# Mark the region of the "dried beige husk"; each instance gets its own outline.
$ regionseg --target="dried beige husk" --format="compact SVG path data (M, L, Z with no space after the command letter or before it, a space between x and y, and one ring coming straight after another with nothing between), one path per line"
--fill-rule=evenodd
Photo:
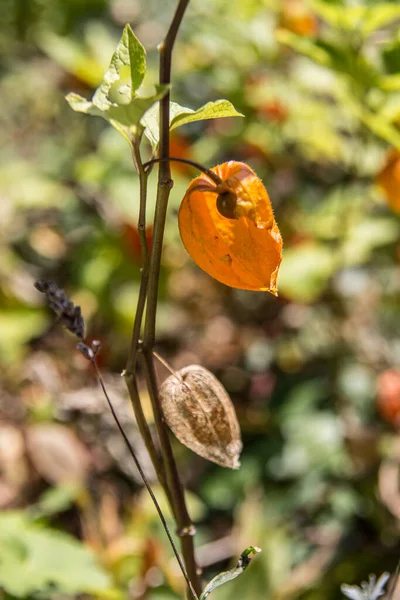
M237 469L240 465L239 458L242 447L239 425L231 399L220 382L206 369L198 365L191 365L181 369L174 375L170 375L163 383L160 389L160 396L165 420L179 441L201 456L221 466Z

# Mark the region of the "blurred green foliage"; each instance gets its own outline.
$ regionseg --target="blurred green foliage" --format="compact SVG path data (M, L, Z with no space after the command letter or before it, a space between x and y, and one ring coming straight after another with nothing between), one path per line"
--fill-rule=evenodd
M212 598L337 598L341 582L358 583L371 572L393 571L399 555L398 431L400 410L399 277L399 221L376 182L390 148L400 150L400 6L398 2L305 0L192 0L174 54L172 100L195 110L222 97L228 99L246 118L187 123L172 136L171 153L212 166L230 159L248 161L266 184L284 240L284 257L279 278L279 297L224 288L199 271L186 255L178 236L176 212L194 171L175 164L162 270L158 322L159 351L176 367L198 362L216 373L235 402L245 441L241 469L232 473L206 463L176 443L174 447L190 492L189 505L198 529L198 555L207 579L233 566L243 549L251 544L263 549L241 577L213 592ZM61 594L92 593L106 587L112 596L165 600L180 597L183 584L155 513L126 457L86 363L75 353L72 341L54 323L32 285L37 276L57 280L83 308L91 335L103 341L102 367L128 427L132 419L118 375L124 367L140 280L140 247L137 230L138 185L127 142L105 122L72 112L64 98L70 90L90 100L99 84L127 21L146 49L148 71L140 92L151 97L157 79L157 48L172 15L174 3L157 0L3 0L0 18L0 188L2 225L0 233L0 361L2 369L0 411L0 507L9 510L1 515L0 584L11 597L51 596L47 586L50 581ZM90 467L79 482L84 490L49 513L31 513L43 491L66 484L55 463L74 473L84 451L90 455ZM36 422L56 421L71 432L58 447L28 443ZM34 578L9 580L19 556L28 546L38 565ZM156 178L153 173L149 187L148 221L154 210ZM50 558L58 554L66 571L54 573ZM94 563L81 544L89 544L98 557ZM142 451L136 429L130 424L133 443ZM150 415L148 398L143 394L145 409Z

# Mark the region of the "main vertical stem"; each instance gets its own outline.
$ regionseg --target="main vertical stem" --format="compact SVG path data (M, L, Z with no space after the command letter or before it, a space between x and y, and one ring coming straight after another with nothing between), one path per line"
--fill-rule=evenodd
M183 489L171 447L167 428L164 421L158 393L152 353L155 342L155 330L160 270L165 224L170 191L173 186L168 158L169 150L170 94L168 93L160 102L160 139L159 154L161 159L158 178L158 189L154 221L152 249L150 258L146 316L143 343L143 366L149 390L155 417L155 422L160 443L167 480L167 484L171 494L172 506L181 539L182 552L187 571L196 593L201 594L201 583L195 559L193 538L194 528L190 520L186 507ZM189 0L180 0L165 39L159 47L160 57L160 71L159 82L163 85L169 85L171 81L171 65L173 48L177 34Z

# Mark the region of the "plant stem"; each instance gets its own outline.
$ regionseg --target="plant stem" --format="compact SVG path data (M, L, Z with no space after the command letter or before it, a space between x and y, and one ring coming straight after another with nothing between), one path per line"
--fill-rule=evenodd
M148 424L144 415L136 380L136 372L137 356L141 326L146 299L148 281L149 265L149 256L146 237L146 217L147 183L148 175L144 169L140 153L140 137L136 137L132 142L132 155L133 161L139 176L140 190L140 202L138 224L143 266L142 268L139 295L133 328L131 344L128 356L126 370L122 373L127 386L132 406L140 433L147 449L158 478L161 484L164 488L169 498L169 493L167 489L165 470L161 459L154 444Z
M157 388L155 371L152 356L143 351L142 366L147 384L155 418L155 422L162 450L163 459L165 464L168 484L172 497L172 509L174 513L178 528L177 533L181 540L181 546L185 564L189 577L197 593L201 594L201 583L199 579L199 570L195 560L193 538L196 532L194 525L192 523L186 506L183 487L181 482L172 450L169 438L168 430L164 421Z
M167 208L170 192L173 186L168 158L169 154L170 95L169 91L160 101L160 163L158 181L158 189L153 232L153 245L150 260L150 267L147 308L144 338L144 345L146 349L153 348L155 341L155 327L160 267ZM159 80L160 84L170 85L171 79L171 68L172 52L177 33L189 0L180 0L171 24L164 41L159 45L160 59L160 71Z
M178 551L158 502L150 485L138 460L135 452L119 420L107 391L102 375L98 367L95 357L90 359L95 368L97 377L102 389L110 409L115 422L134 462L153 502L168 538L184 577L187 583L192 596L196 600L198 600L197 594L193 587L187 572Z
M141 280L132 336L130 349L127 361L126 372L135 376L136 368L138 347L143 316L145 306L149 276L149 255L146 237L146 214L147 192L147 185L148 175L143 165L139 148L140 138L134 140L132 144L132 154L133 160L139 175L140 195L140 201L138 223L138 228L142 258Z
M193 539L194 529L189 517L186 507L184 494L177 467L171 448L167 427L164 421L158 393L152 354L155 342L155 327L161 259L168 202L171 189L173 185L170 168L168 160L161 160L159 170L157 199L154 219L153 240L149 269L146 316L143 344L143 356L142 363L152 403L157 431L166 472L167 484L172 497L172 509L177 521L184 560L190 579L196 592L201 594L201 584L195 560ZM170 85L172 52L177 33L188 4L190 0L180 0L165 39L159 47L160 57L160 72L159 83ZM167 159L169 155L169 132L170 98L169 92L160 102L160 159Z

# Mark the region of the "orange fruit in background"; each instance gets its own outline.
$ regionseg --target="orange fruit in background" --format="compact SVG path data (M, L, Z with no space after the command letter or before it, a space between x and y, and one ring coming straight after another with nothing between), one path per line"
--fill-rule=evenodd
M379 186L383 191L388 202L393 211L400 214L400 151L393 149L389 151L384 167L378 175L376 181Z
M318 33L319 27L319 23L317 18L309 9L303 0L284 0L282 3L282 7L280 19L280 26L302 36L314 36Z
M394 369L390 369L383 372L377 379L377 398L376 402L378 410L381 415L386 421L395 426L400 427L400 371Z
M123 242L132 258L139 264L141 263L142 259L142 252L139 233L137 226L129 222L123 222L121 228ZM148 249L150 254L152 244L152 240L153 226L146 226L146 240Z
M182 241L189 254L200 268L217 280L231 287L250 290L265 291L277 295L277 276L282 256L282 239L277 225L275 221L271 204L267 191L261 181L250 167L243 162L230 161L211 169L224 183L218 187L207 175L202 174L191 182L179 209L179 228ZM224 206L225 198L229 206Z
M170 138L169 155L176 158L191 159L191 145L188 139L184 136L176 132L172 132ZM176 162L171 161L170 165L172 173L177 172L185 175L189 175L193 172L191 167L187 164Z

